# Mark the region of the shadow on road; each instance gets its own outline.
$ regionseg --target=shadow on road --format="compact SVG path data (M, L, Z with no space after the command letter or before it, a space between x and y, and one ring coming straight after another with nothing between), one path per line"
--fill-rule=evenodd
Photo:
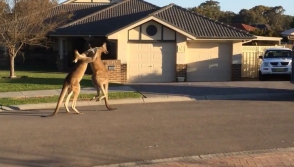
M23 152L19 150L12 149L8 150L0 147L1 151L3 151L7 154L0 156L0 166L12 166L33 167L37 167L60 166L90 166L99 165L112 164L110 162L116 163L123 162L144 161L140 158L133 158L111 154L103 153L99 150L89 149L79 149L79 147L75 147L66 149L59 149L56 151L52 147L56 145L61 145L60 141L56 141L51 145L44 144L36 150L43 150L42 153L31 150L27 150Z
M21 110L4 111L0 111L0 116L9 115L25 116L29 116L42 117L47 116L53 113L53 110L47 109L49 110L43 109L39 109L41 110L23 110L19 111ZM59 112L61 113L58 113L58 115L78 115L74 113Z
M0 111L0 116L10 115L23 116L32 116L46 118L53 118L52 116L48 116L50 115L54 112L53 111L52 109L43 109L21 110L17 109L17 110L4 111ZM77 114L74 112L67 113L64 109L60 109L60 110L55 117L64 116L72 116L77 115L75 116L83 115L85 114ZM90 111L107 111L109 110L102 109L100 110L94 109L92 110L87 110Z
M205 96L210 98L207 100L219 100L218 97L222 96L222 97L226 96L231 97L227 100L255 100L284 101L288 101L294 99L294 85L289 82L281 81L273 81L269 82L223 82L197 83L190 82L176 83L168 83L152 84L154 83L146 84L127 84L131 87L142 94L146 97L176 96L184 96L192 98L199 96ZM241 97L245 95L247 97ZM221 100L226 100L225 98Z
M0 157L0 165L6 165L10 166L10 165L14 166L31 167L41 167L54 166L58 166L56 165L62 162L62 161L57 159L57 158L52 159L54 158L41 159L37 158L38 159L20 159L8 157Z
M27 116L40 116L45 114L47 113L42 112L42 113L38 110L27 110L17 111L13 110L15 111L0 111L0 116L7 115L12 115Z

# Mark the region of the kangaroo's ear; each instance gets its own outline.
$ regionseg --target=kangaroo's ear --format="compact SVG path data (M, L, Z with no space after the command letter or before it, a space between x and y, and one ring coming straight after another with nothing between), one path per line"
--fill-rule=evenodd
M74 53L78 53L79 55L79 53L75 48Z

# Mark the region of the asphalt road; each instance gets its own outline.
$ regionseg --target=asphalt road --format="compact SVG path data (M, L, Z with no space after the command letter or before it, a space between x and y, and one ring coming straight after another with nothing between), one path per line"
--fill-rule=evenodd
M257 81L236 81L232 82L185 82L163 83L138 83L126 84L142 94L147 97L151 97L164 96L172 95L194 97L192 96L215 95L225 95L248 94L254 94L277 93L284 93L294 94L294 85L288 81L267 81L263 82Z
M93 107L78 107L85 115L67 114L62 110L54 117L44 118L40 115L52 114L53 110L31 111L18 111L0 112L0 167L20 166L24 167L55 166L82 167L125 162L195 155L241 151L294 147L294 103L290 101L198 101L194 102L170 103L154 103L135 105L116 105L118 111L106 111L104 106Z

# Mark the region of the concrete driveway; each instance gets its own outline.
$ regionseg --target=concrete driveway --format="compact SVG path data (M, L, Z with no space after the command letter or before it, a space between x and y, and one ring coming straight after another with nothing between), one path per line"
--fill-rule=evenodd
M235 82L188 82L166 83L138 83L126 84L147 97L162 96L186 96L191 97L195 96L216 95L229 95L252 94L274 94L272 93L281 94L289 94L294 93L294 85L288 81L264 81L266 82L258 81L239 81Z

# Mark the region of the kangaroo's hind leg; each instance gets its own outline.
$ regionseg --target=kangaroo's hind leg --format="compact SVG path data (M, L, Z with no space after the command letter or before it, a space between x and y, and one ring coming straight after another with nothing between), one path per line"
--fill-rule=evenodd
M90 100L90 101L95 99L97 102L100 96L101 92L101 91L98 81L94 75L92 75L92 84L93 84L95 89L96 89L97 94L91 99Z
M73 93L74 92L70 89L68 90L69 94L67 96L66 100L64 104L65 108L68 114L69 112L70 114L70 111L68 107L68 104L71 97Z
M80 84L79 84L73 88L73 95L74 93L72 104L72 109L78 114L83 114L83 113L78 111L76 108L76 104L80 91Z

